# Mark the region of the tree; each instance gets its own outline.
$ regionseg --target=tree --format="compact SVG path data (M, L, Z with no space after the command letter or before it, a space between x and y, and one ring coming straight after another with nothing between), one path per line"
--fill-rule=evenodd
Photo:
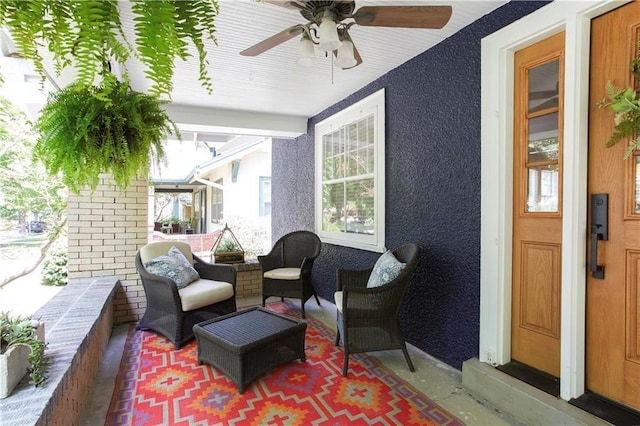
M40 219L45 219L49 229L48 240L41 249L40 256L35 263L17 274L0 280L0 287L34 270L44 258L50 246L57 238L66 224L66 207L67 191L59 176L47 175L43 164L33 160L32 154L37 138L36 132L24 113L5 98L0 97L0 201L0 217L18 221L21 226L25 225L25 218L30 214Z

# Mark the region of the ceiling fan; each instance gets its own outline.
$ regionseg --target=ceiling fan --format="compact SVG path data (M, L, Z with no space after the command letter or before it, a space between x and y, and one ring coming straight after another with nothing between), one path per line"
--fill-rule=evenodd
M244 56L256 56L299 35L302 35L299 48L298 65L311 66L315 57L314 46L323 52L333 52L336 58L335 64L343 69L353 68L362 63L362 59L348 32L352 25L404 28L440 29L448 22L452 13L452 6L365 6L355 10L355 0L332 1L328 0L266 0L264 1L298 11L308 22L290 27L240 52Z

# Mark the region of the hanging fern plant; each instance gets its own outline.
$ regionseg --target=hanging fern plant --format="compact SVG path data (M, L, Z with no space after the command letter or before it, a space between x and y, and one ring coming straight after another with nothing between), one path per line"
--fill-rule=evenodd
M127 81L121 82L111 75L98 86L87 86L77 83L51 94L36 124L41 134L35 148L35 156L43 161L48 171L53 174L62 173L64 184L77 193L85 184L95 190L99 180L99 174L105 172L111 173L118 187L124 190L137 175L147 175L150 157L159 160L163 155L162 142L170 131L178 135L178 130L161 106L162 102L153 96L133 91Z
M204 43L206 39L216 42L214 21L219 11L217 0L170 1L166 0L133 0L129 2L121 2L121 8L130 3L134 21L135 45L125 38L121 22L118 0L91 1L77 0L1 0L0 5L0 25L8 28L19 52L22 56L33 61L35 69L44 80L46 75L40 50L47 49L52 53L56 73L72 65L77 71L77 82L83 85L92 85L107 73L103 65L108 60L113 60L123 65L130 56L136 56L145 66L145 74L152 82L150 93L154 95L170 95L172 89L173 67L176 57L185 60L189 57L189 41L196 47L200 67L199 80L210 94L212 90L211 80L207 72L207 54Z
M133 0L128 2L71 0L0 0L0 24L8 29L19 53L34 63L34 67L44 80L46 76L42 51L49 50L55 71L59 75L64 68L73 67L77 73L76 82L50 96L36 125L42 135L36 146L35 155L41 158L50 173L62 173L64 182L76 193L86 185L95 190L100 173L110 172L120 189L126 188L132 179L147 172L150 154L157 159L162 157L162 141L169 131L179 136L177 128L162 109L161 95L169 98L173 87L174 62L177 58L188 60L190 41L197 51L200 67L199 78L203 87L211 94L211 80L207 73L205 42L208 38L215 43L214 21L218 13L218 0ZM152 82L148 95L134 91L129 87L125 61L136 56L145 66L145 74ZM127 40L121 24L121 12L130 7L136 40ZM119 82L106 65L114 61L122 65L124 82Z

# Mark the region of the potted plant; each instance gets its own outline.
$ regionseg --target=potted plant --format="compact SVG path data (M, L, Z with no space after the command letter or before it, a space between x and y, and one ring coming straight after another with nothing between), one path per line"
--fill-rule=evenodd
M6 398L29 370L31 381L35 386L39 386L44 382L48 367L44 353L46 345L44 338L44 324L24 317L12 316L6 312L0 312L0 398Z
M243 263L245 253L237 239L226 223L223 231L220 233L215 242L212 249L215 263Z
M111 173L118 187L125 189L133 178L146 175L149 165L150 154L158 161L163 155L162 143L168 133L179 134L178 129L161 107L163 103L156 97L131 90L127 80L121 81L108 74L99 86L87 86L77 83L51 94L36 124L40 137L34 149L34 155L41 159L51 174L61 173L63 181L71 190L78 192L85 184L94 189L98 185L100 173Z
M51 95L37 126L42 135L36 149L50 173L62 172L64 182L75 192L86 185L95 190L101 173L112 173L117 185L123 190L138 173L147 172L149 148L161 157L160 137L173 132L180 137L175 126L161 108L159 98L170 99L173 88L174 65L175 59L186 60L196 52L199 65L199 79L203 88L211 94L212 85L208 70L206 41L216 42L214 22L219 9L217 0L172 0L134 1L125 9L132 19L134 40L127 39L121 20L122 5L115 1L67 2L56 0L2 0L0 4L0 25L6 27L20 55L33 62L35 70L43 80L47 78L42 51L48 50L56 73L60 75L65 68L74 67L76 77L73 84ZM132 56L143 63L145 75L151 82L148 95L132 91L127 81L127 62ZM113 73L117 69L125 81L120 83Z

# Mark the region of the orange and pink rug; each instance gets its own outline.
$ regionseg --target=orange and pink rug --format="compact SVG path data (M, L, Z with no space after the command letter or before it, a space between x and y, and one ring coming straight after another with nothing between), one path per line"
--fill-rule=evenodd
M341 375L344 353L341 347L334 345L335 333L318 320L308 318L305 340L306 362L294 361L283 365L264 375L250 385L242 395L238 393L236 385L225 377L223 373L207 364L198 365L196 341L192 341L177 351L166 338L151 332L130 330L106 421L107 425L287 425L462 425L460 421L385 367L374 357L362 354L351 357L347 379ZM270 309L299 319L298 309L285 303L268 304Z

